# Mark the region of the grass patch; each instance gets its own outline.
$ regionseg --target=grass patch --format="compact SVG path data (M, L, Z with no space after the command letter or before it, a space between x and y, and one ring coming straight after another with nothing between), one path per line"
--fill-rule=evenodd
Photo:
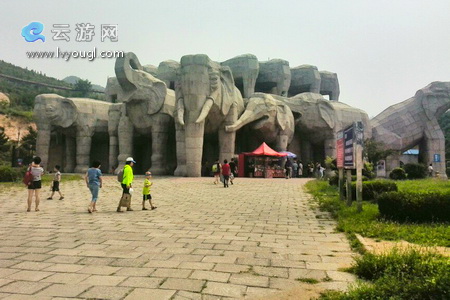
M63 174L61 178L61 182L62 184L65 182L82 180L84 179L83 175L77 174L67 175ZM22 183L20 178L20 181L14 182L0 182L0 187L3 188L12 188L21 187L26 188L26 186ZM48 188L53 180L53 174L47 174L42 176L42 189Z
M328 292L322 295L321 299L333 300L370 299L447 299L450 294L450 260L433 252L425 252L414 249L400 250L395 248L387 254L377 255L367 253L355 260L355 265L349 270L360 278L366 281L353 286L349 291L344 293L338 292Z
M337 219L337 230L341 231L346 233L353 247L362 247L355 240L354 234L357 233L365 237L393 241L402 240L426 246L439 246L450 247L450 225L443 223L426 223L422 224L410 223L401 223L390 221L380 219L380 216L377 204L367 202L363 202L363 211L358 214L355 201L351 207L347 207L344 201L340 201L337 188L329 185L326 181L311 181L306 184L307 190L313 195L320 209L321 210L330 212L332 216ZM447 189L450 193L450 186L447 181L431 179L423 180L409 180L397 183L400 191L422 190L426 189L442 191Z

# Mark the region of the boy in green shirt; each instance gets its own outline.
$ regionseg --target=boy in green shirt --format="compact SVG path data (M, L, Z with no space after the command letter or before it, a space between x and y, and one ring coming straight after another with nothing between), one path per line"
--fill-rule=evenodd
M157 207L152 205L152 198L150 193L150 189L153 183L150 180L152 176L151 172L149 171L145 172L146 178L144 182L144 185L142 193L143 193L142 210L148 210L145 206L145 201L148 199L152 210L156 209Z

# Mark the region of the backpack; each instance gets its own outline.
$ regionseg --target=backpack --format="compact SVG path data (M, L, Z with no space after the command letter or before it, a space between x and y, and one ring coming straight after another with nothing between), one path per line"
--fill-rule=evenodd
M212 167L212 172L216 173L217 171L218 173L218 169L217 164L214 164Z
M118 172L117 177L117 181L121 183L122 183L123 179L123 175L124 175L123 169L122 169Z
M33 180L33 176L31 170L31 166L26 172L23 178L23 180L22 180L25 185L28 186L32 183Z

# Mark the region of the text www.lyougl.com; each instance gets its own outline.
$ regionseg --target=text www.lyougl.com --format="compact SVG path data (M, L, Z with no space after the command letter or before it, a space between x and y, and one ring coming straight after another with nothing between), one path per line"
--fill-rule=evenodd
M91 50L64 51L57 47L55 51L27 51L26 54L28 58L37 59L63 59L68 62L71 59L86 59L92 61L99 57L103 59L108 58L113 58L124 57L125 51L120 51L114 50L116 51L106 50L100 51L95 47Z

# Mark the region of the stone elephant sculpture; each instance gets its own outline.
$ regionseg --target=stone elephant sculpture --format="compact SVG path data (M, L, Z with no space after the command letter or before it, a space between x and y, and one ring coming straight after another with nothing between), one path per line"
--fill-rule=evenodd
M258 77L256 81L255 90L256 92L260 92L283 96L287 96L288 92L291 82L291 72L288 61L280 59L272 59L272 60L261 62L259 62L259 73Z
M320 94L329 96L329 100L339 101L340 88L339 85L338 77L336 73L325 71L320 71L321 80L320 85Z
M154 77L156 77L164 82L168 88L174 90L175 84L176 79L177 81L177 73L180 67L180 63L172 60L167 60L160 63L157 70L157 75Z
M243 100L241 94L234 84L233 76L229 67L223 66L216 62L211 61L207 55L199 54L197 55L187 55L182 57L180 63L179 77L176 83L176 114L177 168L174 175L181 176L197 177L201 176L201 167L203 152L203 147L205 135L212 136L214 140L218 141L218 156L221 161L233 157L235 148L235 132L225 132L225 126L233 124L244 109Z
M291 82L288 93L288 96L291 97L298 94L306 92L316 93L320 93L321 77L317 67L310 65L302 65L291 69Z
M259 73L259 64L258 60L256 56L251 54L245 54L243 55L237 56L221 63L222 66L226 66L230 67L234 79L235 85L241 92L242 96L245 98L249 98L255 91L255 86Z
M432 82L432 83L417 91L413 97L389 107L371 120L373 131L373 137L376 141L384 143L388 148L398 152L387 159L386 166L388 172L394 168L399 166L399 155L403 152L419 145L419 159L428 166L432 162L434 171L438 171L442 177L446 177L445 152L445 138L438 122L439 118L450 108L450 82ZM436 154L440 155L440 161L435 161L434 156Z
M128 52L121 58L116 58L115 68L116 76L120 86L121 87L117 96L118 102L122 102L123 107L120 111L120 116L117 133L118 137L119 153L118 157L119 169L123 166L126 158L134 155L134 137L139 135L151 142L151 153L150 162L144 160L144 168L151 167L153 174L166 174L171 171L168 170L167 157L170 129L173 125L173 118L175 107L175 95L174 91L167 88L164 82L144 71L136 55L132 52ZM112 110L110 113L117 117L119 115ZM149 156L149 153L144 153L143 159Z
M80 98L67 98L54 94L42 94L35 97L34 114L38 132L36 146L36 154L42 158L42 164L48 167L53 167L55 159L49 160L49 151L51 146L51 136L52 132L58 132L63 135L65 147L61 156L64 163L63 168L64 172L69 172L84 173L88 168L90 163L91 157L92 137L97 133L107 135L108 131L108 111L111 104L109 103L92 99ZM108 162L102 162L106 167Z
M276 151L286 151L289 143L291 142L293 137L295 128L294 117L290 108L284 102L276 100L269 94L255 93L248 101L244 112L234 124L226 126L226 132L234 132L247 125L252 129L248 137L256 140L256 144L251 147L257 146L264 142L271 144Z
M302 159L305 161L319 160L323 160L326 156L336 157L336 136L337 132L343 130L354 122L360 121L363 122L364 128L365 138L371 138L371 127L367 113L359 109L350 106L344 103L335 101L331 101L324 99L322 95L313 93L302 93L290 98L277 97L286 103L291 109L294 114L300 113L302 116L296 124L296 133L298 130L301 141L301 147ZM313 157L313 152L320 154Z

